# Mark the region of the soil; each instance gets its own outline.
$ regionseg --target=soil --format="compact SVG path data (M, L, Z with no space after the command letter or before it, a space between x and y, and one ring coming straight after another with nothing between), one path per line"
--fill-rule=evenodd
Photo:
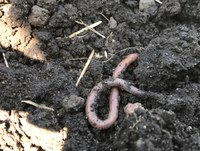
M0 113L0 150L45 150L90 151L111 150L128 151L132 150L141 151L200 151L200 41L199 14L200 4L199 0L162 0L162 4L154 3L153 9L139 10L139 0L45 0L14 0L10 1L0 0L0 7ZM116 123L110 128L106 130L99 130L91 126L86 119L84 106L87 96L92 88L99 82L112 76L112 72L120 61L127 55L135 52L139 53L139 59L127 69L121 77L142 90L147 91L150 95L144 98L138 98L120 90L120 100L119 117ZM86 31L71 39L69 35L85 27L76 23L79 19L89 25L98 21L103 21L95 29L107 38L103 38L92 31ZM105 118L108 113L108 101L110 90L105 90L99 99L97 108L99 117ZM96 54L78 86L75 84L93 48ZM123 108L129 103L140 102L144 107L137 110L130 116L126 116ZM39 107L23 102L22 100L35 102ZM6 68L5 57L10 66ZM108 58L104 55L107 51ZM45 106L49 108L40 108Z

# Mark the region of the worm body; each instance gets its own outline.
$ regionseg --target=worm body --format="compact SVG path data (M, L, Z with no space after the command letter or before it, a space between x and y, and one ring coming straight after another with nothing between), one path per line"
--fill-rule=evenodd
M113 87L111 90L111 93L109 99L109 111L113 116L113 125L116 120L117 120L118 116L119 104L120 99L119 95L119 91L117 87ZM123 72L124 72L129 65L138 59L139 54L138 53L135 53L127 55L125 59L124 59L118 64L113 73L112 77L114 78L118 78L122 73ZM108 119L109 121L109 116Z
M136 53L129 55L119 63L115 70L114 70L112 78L116 78L118 79L113 80L101 82L94 87L90 93L87 99L86 104L86 115L90 124L95 127L101 129L105 129L111 127L117 119L118 118L119 98L119 91L117 87L119 87L127 91L128 92L139 96L139 93L141 96L141 91L140 91L136 88L132 86L128 87L130 86L123 80L118 78L122 72L125 71L128 66L138 58L138 54ZM109 100L109 111L108 118L104 120L99 119L95 112L94 106L96 103L96 98L99 94L105 87L106 84L108 87L112 87L111 94Z
M122 79L118 78L113 78L115 79L108 79L103 81L99 83L93 88L88 96L86 103L86 115L89 122L93 127L100 129L104 129L108 128L113 125L113 124L116 120L118 114L118 110L115 108L110 108L108 116L108 118L104 120L99 119L96 113L94 108L96 103L97 103L97 96L100 96L101 93L104 89L114 87L118 87L130 93L139 97L141 97L145 95L145 92L144 92L129 84L129 83Z
M138 53L135 53L127 55L125 59L124 59L118 64L113 73L112 77L115 78L119 77L122 72L125 71L128 66L132 63L138 59L139 54Z

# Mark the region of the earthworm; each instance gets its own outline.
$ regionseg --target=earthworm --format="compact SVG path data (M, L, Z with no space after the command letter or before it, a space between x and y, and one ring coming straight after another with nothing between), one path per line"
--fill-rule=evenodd
M100 129L105 129L111 127L116 120L116 116L118 115L118 109L114 108L110 108L108 116L108 118L104 120L99 119L96 113L95 112L95 105L97 102L97 98L100 94L105 88L119 87L119 88L124 90L132 94L138 96L136 97L141 97L145 95L145 92L144 92L129 84L129 83L122 79L118 78L111 78L113 79L108 79L101 82L96 85L91 91L87 98L86 105L86 115L89 122L93 127Z
M107 119L105 120L98 120L98 124L97 122L95 125L100 125L98 126L93 126L101 129L105 129L110 127L116 121L118 117L119 99L119 92L118 88L114 87L113 87L111 91L111 94L109 100L109 114ZM113 76L111 77L115 78L119 77L120 74L124 71L125 71L128 66L138 58L138 53L134 53L129 55L119 63L115 70L114 69ZM93 125L95 124L91 124L96 122L98 118L96 114L92 115L92 113L90 114L86 112L86 114L91 125ZM94 122L91 121L93 120ZM88 100L87 101L88 103ZM94 110L93 111L94 113Z
M114 78L120 77L119 76L123 71L125 71L128 66L136 60L137 60L137 59L139 55L138 53L132 53L134 54L130 54L126 56L126 58L121 61L115 69L112 76Z
M117 120L118 116L119 104L120 99L119 95L119 91L118 88L114 87L111 89L111 93L109 99L109 112L112 112L109 114L112 114L112 119L113 123ZM121 61L117 66L114 71L112 76L113 78L117 78L121 75L123 71L125 71L128 66L136 60L137 60L137 59L139 55L138 53L132 53L134 54L130 54L126 56L126 58ZM108 119L109 121L109 116Z

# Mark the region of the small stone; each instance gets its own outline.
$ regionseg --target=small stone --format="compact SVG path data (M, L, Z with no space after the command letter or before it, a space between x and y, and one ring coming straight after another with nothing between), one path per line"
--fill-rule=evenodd
M144 108L141 103L129 103L124 107L124 111L126 115L126 116L133 115L131 114L135 113L136 110L140 108L140 109L144 109Z
M32 25L41 27L47 24L47 22L50 16L49 15L49 11L36 5L32 7L32 10L30 15L28 19L29 19L29 21Z
M82 108L85 102L86 101L82 98L75 95L71 95L70 97L66 96L63 100L63 106L67 112L73 111L77 111L81 108Z
M109 24L110 28L113 29L117 27L117 21L112 17L110 17Z

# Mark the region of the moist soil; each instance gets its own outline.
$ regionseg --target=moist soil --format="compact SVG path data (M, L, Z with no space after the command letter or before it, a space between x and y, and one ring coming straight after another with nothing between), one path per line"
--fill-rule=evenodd
M200 49L200 30L199 26L200 14L200 0L162 0L162 4L154 3L151 7L141 11L138 0L32 0L25 1L21 0L4 1L0 2L0 50L1 54L0 61L0 150L44 150L91 151L110 150L129 151L133 150L140 151L200 151ZM112 76L112 72L120 61L127 55L135 52L139 53L139 59L128 67L120 77L130 82L135 86L151 95L144 98L139 98L120 90L120 97L119 118L111 128L104 130L93 128L86 119L84 106L87 96L92 88L99 82ZM108 89L101 94L96 107L98 116L105 119L108 114L109 105L108 101L110 90ZM104 38L91 31L86 31L73 38L69 38L69 35L85 27L74 21L81 21L89 25L98 21L103 21L95 29L107 38ZM139 109L129 116L125 115L124 108L126 104L140 102L144 108ZM77 87L76 82L93 48L95 51L95 55ZM23 100L35 102L39 107L23 102ZM6 67L5 59L10 66ZM50 108L40 108L45 106Z

